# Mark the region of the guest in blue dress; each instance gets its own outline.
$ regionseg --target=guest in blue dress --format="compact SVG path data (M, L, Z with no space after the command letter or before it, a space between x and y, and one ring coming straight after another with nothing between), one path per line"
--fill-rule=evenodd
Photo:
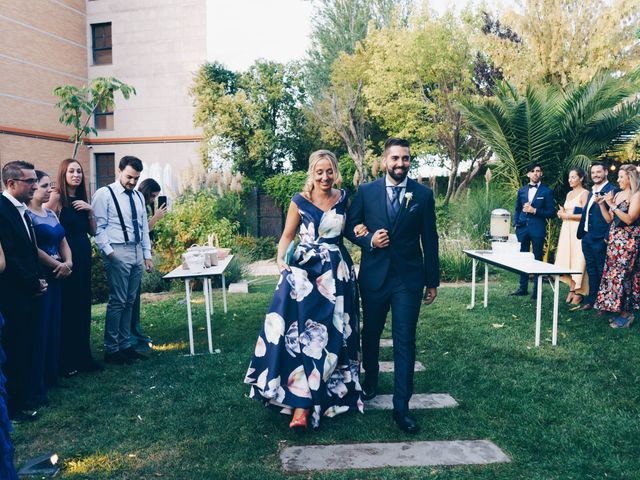
M13 447L10 438L10 433L12 429L8 413L6 402L5 378L1 369L6 359L4 352L0 345L0 479L13 480L19 480L13 465ZM0 276L4 270L6 264L3 250L0 243ZM0 333L4 324L4 320L0 312Z
M38 247L38 256L48 283L47 291L39 298L40 306L39 320L34 333L35 342L32 375L32 402L34 408L48 404L46 393L49 388L57 385L60 347L61 303L61 280L69 276L72 272L73 265L71 251L65 237L65 232L54 212L42 206L49 200L52 189L51 180L45 172L37 170L38 187L29 205L28 213L32 223Z
M346 219L347 192L332 187L341 181L336 157L330 151L320 150L310 156L307 182L302 193L295 194L290 204L284 230L278 245L277 261L281 274L244 381L251 386L250 396L287 414L293 414L290 428L305 428L309 420L314 428L319 427L322 415L329 417L351 410L363 411L359 378L359 300L353 263L343 243L343 231ZM300 240L290 261L285 260L285 255L298 230Z

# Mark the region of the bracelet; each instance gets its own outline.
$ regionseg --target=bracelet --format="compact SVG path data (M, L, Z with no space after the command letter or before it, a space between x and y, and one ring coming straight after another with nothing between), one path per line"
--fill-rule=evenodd
M618 210L619 207L616 205L610 208L611 213L612 212L616 212L614 211Z
M88 219L94 219L96 218L95 215L88 215Z

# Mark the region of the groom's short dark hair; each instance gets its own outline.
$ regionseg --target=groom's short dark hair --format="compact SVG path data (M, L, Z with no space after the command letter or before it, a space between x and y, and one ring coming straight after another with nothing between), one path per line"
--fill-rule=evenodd
M385 152L391 147L395 146L399 146L403 147L410 148L410 144L408 140L400 138L394 137L390 137L385 141L384 148L384 152Z

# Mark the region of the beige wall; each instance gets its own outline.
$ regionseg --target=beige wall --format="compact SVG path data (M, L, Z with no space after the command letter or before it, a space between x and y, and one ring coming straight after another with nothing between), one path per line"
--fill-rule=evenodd
M135 87L138 94L125 101L118 95L114 116L114 129L110 131L99 131L97 139L144 137L167 137L200 135L200 130L193 127L193 113L192 99L188 93L194 74L202 63L206 62L206 0L112 0L87 2L87 43L91 44L91 24L112 22L113 65L93 66L91 52L88 53L89 77L113 76ZM164 143L145 144L137 143L118 145L94 145L93 152L114 152L116 161L124 155L137 155L148 165L155 163L162 168L169 163L176 173L190 162L199 162L199 142L179 143L168 141Z
M33 132L40 136L54 135L68 137L72 131L58 122L59 113L54 105L56 100L52 93L54 87L63 84L71 84L80 86L86 82L87 75L86 52L86 17L84 0L28 0L0 0L0 129L17 129ZM35 163L38 168L54 174L60 161L71 155L72 147L70 143L4 133L0 133L0 164L19 159ZM89 156L85 148L78 157L87 169L89 165Z

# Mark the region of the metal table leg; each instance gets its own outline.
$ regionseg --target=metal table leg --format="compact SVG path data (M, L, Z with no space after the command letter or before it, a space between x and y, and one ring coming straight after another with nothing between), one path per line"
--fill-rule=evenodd
M186 278L185 283L186 299L188 319L189 342L190 344L190 354L194 355L193 325L192 320L191 297L190 284L190 280Z
M554 300L553 315L552 338L552 345L555 346L557 342L557 337L558 315L559 290L559 275L554 275Z
M207 326L208 340L209 352L213 353L212 339L211 324L210 299L212 294L209 282L206 277L203 282L203 287L205 306L206 318Z
M472 274L471 295L471 302L469 307L467 308L472 309L473 309L475 305L476 282L476 274L477 260L474 258L472 258Z
M542 275L537 275L537 290L536 313L535 341L535 346L540 346L541 321L541 309L542 287Z
M483 304L484 308L486 308L488 304L488 277L489 279L488 270L488 265L489 264L485 263L484 282L484 297Z
M226 288L224 272L221 275L222 290L223 298L223 302L224 312L226 315L227 311L227 303Z

